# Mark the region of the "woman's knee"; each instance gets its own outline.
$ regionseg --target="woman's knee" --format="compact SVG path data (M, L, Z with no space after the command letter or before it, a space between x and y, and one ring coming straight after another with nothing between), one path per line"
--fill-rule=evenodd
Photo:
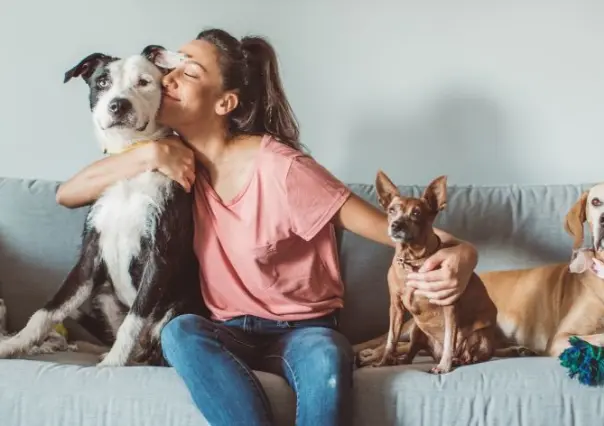
M347 386L351 380L353 368L353 353L351 345L347 338L340 333L336 331L328 329L309 331L302 341L302 346L300 353L306 360L306 369L309 377L326 380L329 387L335 387L337 381L345 380Z
M189 340L194 336L204 335L209 332L208 328L205 324L206 320L199 316L191 314L185 314L176 317L169 321L162 329L160 336L161 343L164 354L180 349L185 349Z
M297 422L301 424L350 425L351 404L353 381L353 351L350 343L341 333L328 329L310 329L300 333L294 346L290 346L286 352L284 359L291 377L290 384L292 384L297 394Z

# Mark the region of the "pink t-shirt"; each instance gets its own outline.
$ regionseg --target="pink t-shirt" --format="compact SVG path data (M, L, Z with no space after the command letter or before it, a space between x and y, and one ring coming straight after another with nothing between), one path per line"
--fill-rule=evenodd
M350 190L313 159L275 140L269 136L264 136L256 160L255 169L249 181L239 194L230 201L223 203L202 173L198 173L195 185L195 240L194 247L200 262L200 274L203 295L214 319L223 320L246 314L276 320L301 320L325 315L343 306L343 284L340 276L334 226L330 221L349 196Z

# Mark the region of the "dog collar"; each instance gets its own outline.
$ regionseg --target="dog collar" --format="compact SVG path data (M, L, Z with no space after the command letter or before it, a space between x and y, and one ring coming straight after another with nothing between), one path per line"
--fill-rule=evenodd
M436 252L441 248L442 244L442 240L436 235L437 243L435 250L429 255L421 258L415 259L406 259L401 256L396 256L396 262L399 266L408 271L415 272L419 269L430 255Z
M114 155L126 152L147 144L151 142L152 141L144 140L140 140L142 141L137 141L132 143L126 147L121 150L110 151L106 149L104 150L104 154Z

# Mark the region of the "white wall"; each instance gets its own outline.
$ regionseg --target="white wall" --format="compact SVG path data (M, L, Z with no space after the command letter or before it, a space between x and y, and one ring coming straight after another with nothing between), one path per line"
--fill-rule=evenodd
M9 2L0 15L0 39L2 43L0 114L0 175L63 180L101 155L93 139L87 103L87 89L81 79L62 85L63 73L88 53L99 51L122 56L139 50L148 43L159 43L175 49L207 26L220 26L240 36L250 33L267 35L279 52L285 86L301 124L303 140L318 160L345 181L372 182L377 168L384 168L397 182L424 184L438 174L449 174L450 184L577 183L604 180L601 150L604 140L604 2L600 0L547 1L435 0L422 2L385 0L361 1L354 7L351 1L205 0L105 0L100 2L65 0L57 2Z

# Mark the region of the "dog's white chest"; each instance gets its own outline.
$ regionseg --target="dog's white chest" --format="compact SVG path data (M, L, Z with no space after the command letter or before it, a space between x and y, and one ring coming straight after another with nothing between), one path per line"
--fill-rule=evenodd
M158 216L163 210L168 192L169 178L157 173L147 172L129 180L119 182L107 190L94 206L91 216L91 224L100 235L99 244L102 256L107 266L108 272L113 282L117 296L123 303L130 307L135 299L137 291L132 282L129 270L132 259L139 255L141 247L141 240L144 236L151 239L154 235Z

